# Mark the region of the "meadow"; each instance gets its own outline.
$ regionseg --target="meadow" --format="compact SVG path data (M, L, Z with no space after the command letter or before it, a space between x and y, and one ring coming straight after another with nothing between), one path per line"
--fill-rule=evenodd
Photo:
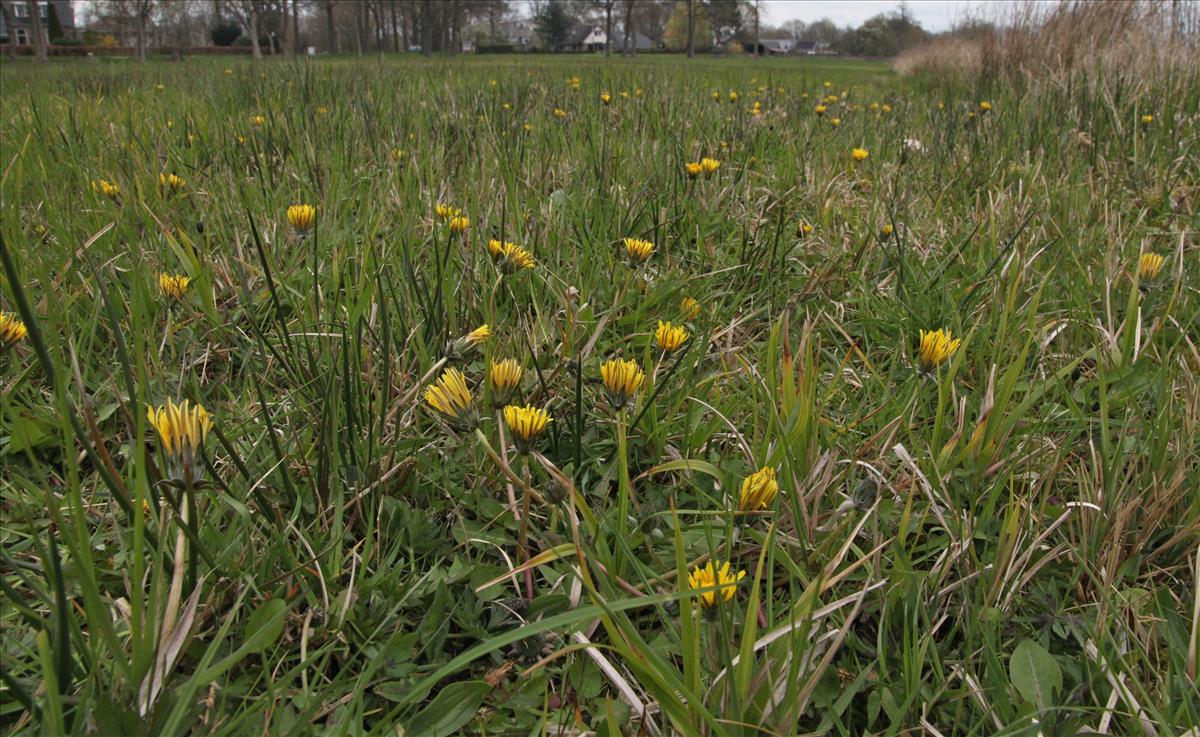
M0 733L8 735L1073 735L1196 735L1200 546L1200 354L1197 207L1200 196L1200 76L1071 77L1034 84L899 77L884 64L840 60L527 57L420 59L4 63L0 68L0 230L3 270L0 370Z

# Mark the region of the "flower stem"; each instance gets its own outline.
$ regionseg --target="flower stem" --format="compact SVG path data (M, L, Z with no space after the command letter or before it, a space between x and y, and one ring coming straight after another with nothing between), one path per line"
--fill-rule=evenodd
M626 409L621 409L617 414L617 448L619 469L618 478L618 517L616 529L620 538L625 538L629 511L628 512L631 492L628 470L626 426ZM618 576L624 567L618 566Z

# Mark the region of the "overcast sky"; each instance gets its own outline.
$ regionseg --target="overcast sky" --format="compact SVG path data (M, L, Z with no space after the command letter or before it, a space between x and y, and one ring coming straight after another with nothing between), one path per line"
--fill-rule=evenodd
M840 26L858 26L865 20L879 13L890 12L898 8L900 0L763 0L764 22L776 25L795 19L810 23L826 16ZM971 11L978 11L985 3L981 0L908 0L907 4L914 17L927 31L936 32L947 30Z

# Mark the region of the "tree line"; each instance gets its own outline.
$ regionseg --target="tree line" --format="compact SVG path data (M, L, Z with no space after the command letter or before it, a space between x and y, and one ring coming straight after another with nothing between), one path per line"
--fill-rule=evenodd
M651 39L655 46L693 54L714 49L758 51L760 38L786 38L813 42L838 53L872 56L891 56L930 37L902 2L895 11L875 16L857 27L840 27L826 18L809 24L795 19L774 27L763 23L762 0L458 0L93 0L85 5L77 2L78 20L90 39L132 46L143 59L151 49L241 45L248 47L253 56L290 55L311 48L330 53L421 52L425 54L457 52L471 45L505 48L519 28L536 36L535 46L542 51L563 51L579 24L602 26L605 32L604 53L635 53L637 35ZM38 12L30 12L36 59L45 59L44 36ZM36 0L0 0L9 29L13 6L22 2L35 9Z

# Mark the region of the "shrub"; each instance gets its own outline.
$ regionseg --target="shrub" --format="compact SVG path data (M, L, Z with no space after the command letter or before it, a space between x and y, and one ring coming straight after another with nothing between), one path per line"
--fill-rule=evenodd
M215 26L211 31L210 36L214 45L220 47L227 47L233 45L241 35L241 31L240 27L234 24L225 23Z

